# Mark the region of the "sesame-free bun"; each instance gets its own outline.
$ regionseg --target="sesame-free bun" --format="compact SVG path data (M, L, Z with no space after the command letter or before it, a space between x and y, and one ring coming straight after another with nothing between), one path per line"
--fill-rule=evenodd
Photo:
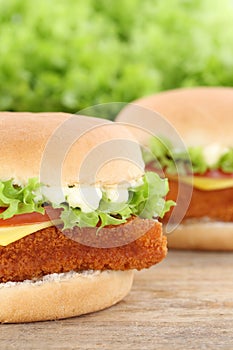
M134 180L142 176L144 165L141 156L140 149L135 140L128 130L122 126L106 120L63 113L24 113L0 112L0 136L1 142L0 165L0 180L14 179L15 183L22 184L27 182L29 178L39 177L44 184L54 185L61 173L61 185L72 185L76 183L94 184L99 183L108 185Z
M233 139L232 135L233 125L233 88L219 87L199 87L195 88L186 88L167 91L139 99L134 101L120 112L117 121L123 122L134 121L134 115L136 115L135 120L139 119L143 120L143 125L148 125L150 129L150 118L153 118L153 114L150 114L149 111L157 112L172 124L177 131L187 146L192 146L196 145L200 146L214 143L218 143L223 146L233 146ZM137 112L136 106L140 107ZM158 127L158 136L160 131Z
M167 235L168 243L169 248L177 249L198 250L221 251L233 251L233 222L218 222L213 221L205 222L200 220L195 222L186 222L182 223L171 233Z
M85 271L81 273L70 272L66 273L48 275L37 281L11 282L0 284L0 323L12 323L29 322L62 319L77 316L104 309L117 303L127 295L131 288L133 280L133 271L106 271L102 272L98 271Z

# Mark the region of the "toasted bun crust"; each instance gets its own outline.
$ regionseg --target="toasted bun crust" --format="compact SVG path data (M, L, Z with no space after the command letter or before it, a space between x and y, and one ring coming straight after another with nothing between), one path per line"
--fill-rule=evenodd
M165 118L175 127L187 146L202 145L207 145L216 142L224 146L233 146L232 132L233 126L233 88L216 87L199 87L195 88L178 89L164 92L140 99L132 102L133 106L137 105L157 112ZM127 121L129 115L136 107L128 106L118 116L117 120L122 122ZM137 118L142 118L145 126L146 124L146 113L143 108L139 109ZM158 128L158 135L160 130Z
M131 269L130 271L114 271L77 273L73 272L60 274L47 275L40 281L36 282L28 281L16 283L8 283L0 284L0 323L12 323L29 322L62 319L76 316L100 310L111 306L118 302L126 296L131 288L133 280L133 273Z
M173 124L183 139L186 145L204 145L215 142L228 146L233 144L233 141L231 132L227 133L226 130L232 130L233 126L233 120L232 116L233 110L233 88L226 88L220 87L218 88L204 87L199 88L179 89L165 92L138 100L135 103L157 111L165 117L169 122Z
M43 184L51 177L61 173L62 185L72 185L78 182L89 184L97 183L110 184L116 184L120 182L133 180L142 176L144 165L141 156L140 149L135 140L126 128L106 120L61 113L22 113L0 112L0 135L2 151L0 155L0 180L14 178L17 184L25 183L30 177L41 177ZM119 140L130 141L132 145L121 144ZM54 185L54 180L47 184ZM117 146L111 142L117 142Z
M221 251L233 251L233 223L219 222L201 222L180 224L177 229L170 234L167 235L168 243L168 247L176 249L198 250Z

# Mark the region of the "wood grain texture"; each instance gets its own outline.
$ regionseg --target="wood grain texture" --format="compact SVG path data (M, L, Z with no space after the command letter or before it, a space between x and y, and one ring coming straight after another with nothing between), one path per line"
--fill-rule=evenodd
M0 325L0 349L103 349L124 350L131 349L136 350L173 349L233 349L233 253L221 253L187 252L171 251L164 262L146 271L136 273L134 286L130 295L117 305L109 309L93 314L66 320L30 324Z

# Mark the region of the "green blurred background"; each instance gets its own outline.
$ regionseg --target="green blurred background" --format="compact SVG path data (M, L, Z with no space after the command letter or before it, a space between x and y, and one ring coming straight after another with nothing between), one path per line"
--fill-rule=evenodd
M216 85L233 86L233 0L84 0L0 0L0 110L25 111L62 111L75 112L92 105L109 102L126 102L159 91L183 86Z

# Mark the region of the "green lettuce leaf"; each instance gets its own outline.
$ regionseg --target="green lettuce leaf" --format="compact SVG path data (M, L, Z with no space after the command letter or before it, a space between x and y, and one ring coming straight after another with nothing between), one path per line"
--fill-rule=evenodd
M152 137L149 141L149 150L143 150L143 157L146 164L151 163L157 169L163 170L165 169L168 174L185 173L189 170L191 171L192 166L191 166L189 154L183 151L182 152L175 149L170 141L164 138Z
M44 209L42 205L45 201L40 191L41 185L36 178L30 178L26 186L18 186L14 185L13 179L5 181L0 181L0 207L6 207L7 209L0 214L0 219L7 219L13 217L14 215L28 213L36 212L44 214Z
M172 200L166 201L164 198L168 192L169 188L167 179L161 179L155 172L147 172L143 178L143 184L139 186L129 188L129 198L127 202L118 203L110 201L104 192L98 208L97 210L90 213L84 213L78 208L72 208L66 203L62 206L63 210L61 218L64 223L64 229L71 228L75 226L84 227L96 227L98 223L100 228L109 225L118 225L126 222L126 221L130 216L135 215L148 219L160 217L163 217L165 213L169 211L171 207L176 204Z
M229 173L233 173L233 148L230 149L230 150L223 155L221 157L216 165L216 167L222 169L224 172Z
M156 174L152 172L146 172L144 179L144 187L146 187L147 196L144 201L144 207L141 213L137 214L144 218L160 217L162 218L166 212L170 210L171 206L176 205L172 200L166 201L164 198L168 192L169 188L168 181L167 179L162 179Z
M89 213L84 213L78 208L70 208L68 204L66 203L61 206L63 210L60 217L64 224L63 229L69 229L75 227L73 226L86 227L96 227L99 221L99 216L97 212L96 211Z
M189 155L191 160L193 173L198 173L203 174L208 170L208 166L206 163L204 156L202 147L198 147L189 147L188 149Z
M44 209L43 204L47 203L55 208L63 208L60 217L64 224L63 229L73 228L74 226L85 227L103 227L109 225L118 225L126 222L130 216L135 215L148 219L153 218L162 217L170 208L175 203L172 201L166 201L164 198L168 191L168 180L162 179L155 172L147 172L143 178L143 183L136 187L129 188L128 199L126 202L111 202L104 191L98 209L89 213L85 213L79 208L70 207L67 202L58 204L50 203L49 200L41 195L41 190L42 186L37 179L31 178L26 186L16 186L12 180L4 181L0 181L0 207L7 208L0 214L0 218L7 219L19 214L36 212L44 214Z
M165 169L167 174L177 174L178 172L181 174L186 174L189 172L204 174L208 170L219 169L227 173L233 173L233 148L231 148L223 155L220 158L213 166L209 166L205 160L203 148L200 146L193 147L189 147L186 152L174 149L173 145L167 140L155 137L152 137L149 141L149 150L143 150L143 157L146 164L151 163L157 169Z

